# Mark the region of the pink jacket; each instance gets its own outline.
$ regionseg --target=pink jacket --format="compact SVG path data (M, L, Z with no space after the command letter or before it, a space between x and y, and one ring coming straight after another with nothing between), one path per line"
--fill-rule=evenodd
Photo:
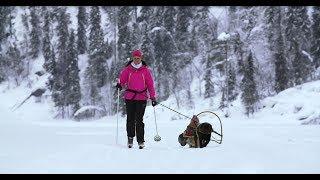
M148 91L151 99L155 98L156 97L153 78L151 72L146 65L144 65L138 69L134 68L131 64L127 66L121 71L120 76L120 78L119 76L121 86L131 90L140 91L147 89L147 91L141 92L143 93L137 93L135 97L134 98L135 93L127 91L125 92L124 97L126 99L130 100L134 97L133 101L134 100L147 100L148 98L147 92Z

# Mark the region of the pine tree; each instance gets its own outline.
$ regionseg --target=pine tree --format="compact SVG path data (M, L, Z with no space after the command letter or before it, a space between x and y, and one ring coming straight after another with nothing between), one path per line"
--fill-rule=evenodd
M50 28L51 20L49 12L47 11L45 15L44 20L43 35L44 33L43 44L42 49L45 61L44 65L44 69L48 72L52 73L53 70L52 61L54 61L54 59L52 59L52 55L51 46Z
M176 11L174 6L167 6L169 7L165 7L164 14L163 13L164 19L164 26L167 31L173 36L174 35L175 19Z
M154 54L154 48L150 38L149 35L148 31L146 31L144 35L143 34L141 49L143 53L143 57L144 61L149 65L147 66L154 67L154 61L155 63Z
M37 10L36 7L30 7L31 24L30 41L31 45L30 54L32 58L37 58L39 54L41 46L41 40L40 42L41 33L40 22L39 18L37 14Z
M67 41L69 38L68 26L69 22L69 17L66 12L66 8L62 7L58 8L57 21L58 21L57 30L58 41L57 52L58 56L56 64L55 72L53 78L53 85L52 97L56 107L58 108L58 112L60 117L64 118L65 116L65 111L66 103L64 95L65 88L68 82L65 82L64 80L67 73L67 67L66 63L67 55L66 48L67 50Z
M87 48L86 28L87 26L87 18L86 7L82 6L79 6L78 11L77 20L78 18L78 26L77 37L78 35L77 44L77 49L79 54L84 54L86 52Z
M288 47L287 53L287 57L291 60L293 66L292 71L293 77L291 78L295 84L299 84L303 83L307 80L309 75L310 75L311 65L308 60L302 52L309 53L310 51L310 45L309 41L310 33L310 21L308 18L306 7L300 6L299 7L295 6L289 6L287 11L285 15L286 23L285 33L286 43L286 47ZM303 61L300 59L302 58L306 59Z
M156 30L153 35L154 55L154 56L158 58L155 61L154 68L156 72L155 75L156 90L157 92L159 101L166 99L166 97L163 92L163 90L162 90L164 85L161 83L163 83L162 78L163 80L164 68L163 64L164 60L162 55L163 53L163 47L164 45L163 40L161 34L161 30Z
M90 73L91 71L91 76L96 83L97 87L100 88L105 85L107 75L106 62L104 50L104 37L102 29L100 23L101 25L101 17L99 7L93 7L91 8L90 17L90 24L89 47L89 54L90 52L89 59L90 57L89 64L89 68L91 68Z
M274 88L277 93L286 89L289 85L288 70L289 72L288 66L287 59L286 61L285 54L284 43L282 35L282 30L281 23L282 19L281 12L281 7L275 7L271 6L266 9L265 13L267 28L267 33L269 44L269 48L272 54L272 58L274 63L275 63L275 86Z
M289 6L285 16L286 16L286 27L285 32L287 40L288 42L289 40L289 45L293 45L294 43L294 39L301 43L301 48L302 46L304 51L310 52L309 49L310 45L309 40L311 33L310 27L311 23L308 17L307 11L307 7L301 6Z
M307 62L309 61L306 55L302 54L302 52L301 47L297 41L293 41L293 51L294 58L292 62L293 69L294 75L294 79L295 85L299 85L307 81L307 80L310 75L310 67L308 63Z
M234 40L233 49L234 49L234 53L236 57L238 73L241 74L243 74L244 69L243 56L244 52L243 48L244 44L241 40L240 38L240 34L237 32L236 32Z
M141 30L142 34L145 34L149 32L147 31L149 31L151 27L151 23L150 23L153 12L153 8L149 6L142 6L140 11L140 15L137 20L138 23L141 24Z
M175 31L175 40L177 43L178 48L179 52L187 52L189 51L189 47L187 45L191 43L188 43L188 39L189 35L188 28L190 25L190 23L192 16L191 8L186 6L179 6L177 9L177 17ZM196 31L197 33L197 30L193 29L193 34L194 36ZM195 43L197 42L193 41L194 44L191 44L195 46ZM196 39L195 37L194 40Z
M118 58L123 61L126 61L127 58L131 57L131 55L132 47L129 46L132 44L130 40L130 35L131 33L129 28L128 25L130 18L130 13L131 9L129 7L123 6L119 8L118 19L118 52L119 56Z
M99 7L95 6L96 7L91 7L90 16L90 23L89 46L89 59L88 66L86 70L86 78L88 81L91 100L91 105L101 105L102 97L100 93L100 89L106 84L108 76L106 66L106 62L104 48L105 47L102 28L101 27L101 18L100 11Z
M209 58L207 58L206 62L204 79L205 83L205 91L204 96L205 98L209 98L213 96L214 94L214 86L212 80L211 82L212 74L212 70L211 72L212 66L212 60Z
M21 75L23 71L23 64L20 52L15 42L13 42L12 46L11 44L7 52L7 62L9 62L9 68L11 69L12 73L11 77L13 77L17 86L19 86L20 82L19 80Z
M235 100L238 94L236 91L236 74L235 70L231 64L229 64L227 70L227 74L228 78L226 79L227 91L227 98L225 98L229 101L227 102L231 102Z
M80 85L79 80L80 82L78 63L77 52L75 48L76 47L75 42L75 36L73 31L71 31L69 42L67 48L67 57L66 61L67 69L67 75L66 75L64 80L68 83L65 89L65 94L64 96L66 100L66 104L67 106L71 106L73 111L72 114L74 114L76 110L78 110L80 106L79 102L80 102L81 98Z
M256 83L254 79L254 73L255 75L253 61L252 52L250 51L249 55L245 64L244 75L242 81L241 88L242 86L242 93L241 98L246 110L245 114L246 114L248 117L250 113L253 114L255 110L254 106L257 101L258 103L258 95L257 90Z
M3 46L5 46L2 44L6 43L6 40L10 34L8 33L7 28L10 22L10 18L9 16L12 10L12 8L8 6L0 6L0 83L6 79L7 79L6 68L7 70L8 65L6 61L6 57Z
M311 27L313 36L312 40L312 44L311 51L313 58L313 63L315 68L317 69L320 65L320 25L319 27L320 21L320 8L319 6L315 6L314 8L313 6L313 11L312 15L313 19L313 22Z

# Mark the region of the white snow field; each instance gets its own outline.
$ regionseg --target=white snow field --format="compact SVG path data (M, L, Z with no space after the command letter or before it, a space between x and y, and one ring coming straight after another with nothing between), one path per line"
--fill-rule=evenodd
M264 99L261 103L261 110L249 118L244 115L240 99L236 100L230 110L230 118L225 118L222 111L214 111L219 104L219 97L209 100L195 97L195 108L191 110L183 107L177 108L172 97L161 103L189 116L205 110L211 110L220 115L223 125L223 141L220 145L211 141L206 148L196 149L181 147L177 141L178 135L183 132L190 121L159 105L156 108L158 131L162 139L159 143L153 140L156 133L153 107L148 105L144 119L145 125L145 149L138 149L136 141L132 149L126 148L126 138L125 117L119 117L118 144L116 144L117 120L116 116L103 118L96 120L76 121L64 119L53 119L52 104L49 97L38 104L33 97L17 110L12 112L11 107L25 98L31 90L22 87L6 90L5 85L0 85L0 173L109 173L114 174L141 173L145 174L156 173L194 173L198 174L227 173L320 173L320 126L315 124L320 121L320 80L288 89L275 96ZM215 129L219 125L212 121ZM307 122L312 124L302 125Z

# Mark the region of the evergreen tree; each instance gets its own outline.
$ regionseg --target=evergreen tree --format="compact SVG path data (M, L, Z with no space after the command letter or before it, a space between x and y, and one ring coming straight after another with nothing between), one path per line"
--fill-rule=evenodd
M130 30L128 26L130 15L131 8L130 10L130 8L126 6L121 6L123 7L120 7L118 15L118 48L119 60L126 61L127 57L131 57L131 53L132 49L130 46L131 45L130 38Z
M320 65L320 25L319 27L320 21L320 7L318 6L314 6L313 9L312 18L313 16L313 22L311 28L313 34L312 43L311 51L313 58L313 63L315 68L317 69Z
M237 31L235 35L233 47L235 56L236 56L237 66L238 72L239 74L243 74L244 69L243 56L244 52L243 48L244 44L241 40L240 37L240 35Z
M37 58L39 54L41 46L41 40L40 42L41 33L40 22L39 18L37 14L37 10L36 7L30 7L30 14L31 18L30 23L31 21L30 41L31 45L30 54L32 58Z
M151 27L151 23L150 23L153 12L153 8L149 6L142 6L140 11L140 15L137 20L138 23L141 24L141 30L142 34L145 34L149 32L147 31L149 31Z
M89 59L88 66L86 70L86 79L88 80L90 96L92 105L101 105L102 99L100 92L100 88L106 84L107 80L107 76L106 62L104 48L105 46L104 41L104 37L103 32L101 26L101 18L100 11L99 7L95 6L91 7L90 16L90 23L89 46Z
M20 52L15 42L13 42L12 46L11 44L7 52L7 62L9 63L9 67L11 71L12 72L11 77L13 77L17 86L19 86L20 82L19 80L21 75L23 71L23 64Z
M236 91L236 74L235 70L231 64L229 66L228 64L227 72L227 76L228 76L226 80L227 92L227 98L225 98L229 101L228 102L234 101L236 98L238 94Z
M272 54L272 58L274 63L275 63L275 86L274 88L277 93L286 89L289 85L288 70L289 72L288 66L287 59L286 61L285 54L284 43L282 35L282 30L281 23L282 19L281 12L281 7L277 7L271 6L266 9L265 13L267 28L267 33L269 44L269 48Z
M299 84L303 83L307 80L309 75L310 75L311 65L302 52L309 53L310 51L310 45L309 41L310 35L310 21L308 18L306 7L300 6L299 7L295 6L289 6L287 11L285 15L286 23L285 33L286 43L286 47L288 47L287 53L287 57L291 60L293 68L292 69L293 72L291 73L293 77L291 78L295 84ZM302 58L306 59L303 61L300 59Z
M53 67L52 62L56 60L52 59L52 57L53 57L51 53L52 53L51 46L50 28L51 20L49 12L47 11L45 15L44 20L43 34L44 34L42 50L43 52L45 62L44 63L44 69L48 72L52 73L53 69L52 69Z
M148 31L146 31L144 35L143 34L141 49L143 53L143 57L144 61L149 65L147 66L154 67L155 58L154 57L154 48L150 38L149 35Z
M79 103L81 99L80 85L79 80L80 82L78 63L77 52L75 48L76 47L75 42L75 38L74 33L72 30L71 32L67 49L67 57L66 61L67 67L67 74L64 80L69 83L66 85L65 92L66 105L72 107L72 114L74 114L76 110L78 110L80 106Z
M206 62L204 79L205 83L205 89L204 96L205 98L209 98L213 96L214 94L214 86L212 80L211 82L212 74L212 70L211 72L212 66L212 62L211 58L207 58Z
M89 61L90 75L94 81L95 81L98 88L100 88L105 85L107 76L106 63L104 48L105 44L104 43L104 37L102 29L100 23L101 25L101 17L99 7L93 7L91 8L90 17L90 25L89 46Z
M10 22L10 16L9 16L12 10L12 8L8 6L0 6L0 83L6 79L7 78L6 71L8 64L6 61L6 55L4 51L4 43L6 43L6 40L10 34L8 33L7 28Z
M52 97L56 107L58 108L58 112L60 117L64 118L65 116L65 111L66 103L64 95L64 93L67 82L64 81L65 77L67 73L67 63L66 65L67 53L66 51L67 47L67 41L69 38L68 26L69 24L69 17L66 12L66 8L62 7L58 8L57 21L58 21L57 30L58 41L57 52L58 56L56 64L55 72L53 78L53 85Z
M292 62L293 69L294 75L294 79L295 85L299 85L307 81L307 80L310 75L310 64L308 64L309 60L307 56L303 54L302 53L301 47L297 41L293 41L293 52L292 50L294 56L293 56L294 58Z
M156 89L158 96L159 101L163 100L167 98L165 94L164 96L163 89L163 81L162 81L164 73L164 67L163 63L165 60L162 55L163 53L163 47L164 45L163 40L161 34L162 30L156 30L153 34L154 38L153 39L154 50L155 62L155 77Z
M84 54L86 52L87 48L86 28L87 26L87 18L86 7L82 6L79 6L78 11L77 20L78 18L78 26L77 37L78 35L77 44L77 49L79 54Z
M256 83L254 79L254 74L255 76L253 61L252 52L250 51L249 55L245 64L244 73L241 86L242 88L242 93L241 98L246 110L245 114L246 114L248 117L250 113L253 114L255 110L254 106L257 101L258 103L258 95L257 90Z
M187 52L189 51L189 47L186 45L191 44L188 42L188 38L190 34L188 31L188 27L190 26L190 23L192 16L191 8L186 6L179 6L177 9L177 17L175 31L175 40L177 43L178 48L179 52ZM197 31L193 27L193 35L195 36L195 35ZM192 45L195 46L196 42L194 40ZM193 40L197 39L194 36L194 38ZM197 47L192 47L195 48Z
M167 31L173 36L174 35L175 19L176 11L174 6L167 6L169 7L165 7L163 17L164 15L164 26Z

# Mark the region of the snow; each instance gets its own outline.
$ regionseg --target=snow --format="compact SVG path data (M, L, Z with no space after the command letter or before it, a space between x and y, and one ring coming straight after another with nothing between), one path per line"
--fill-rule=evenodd
M224 32L222 32L218 37L217 39L221 41L225 41L229 39L230 39L230 34L228 34Z
M155 31L161 30L161 27L155 27L149 32L153 33Z
M318 152L320 147L320 126L304 125L297 118L312 112L319 115L319 105L320 80L285 90L276 96L264 99L262 103L265 107L249 118L244 115L240 99L236 100L230 107L230 118L225 118L222 111L216 110L218 103L209 104L219 100L220 96L209 99L204 99L193 92L195 99L194 109L176 108L175 100L171 97L166 101L161 103L188 116L207 110L213 111L219 115L223 123L224 135L223 143L221 145L211 142L206 148L196 149L181 147L177 141L178 135L183 132L190 121L159 105L155 107L159 135L162 141L158 142L153 141L156 131L153 107L148 104L144 118L146 148L142 150L138 149L136 141L132 149L126 148L126 117L119 116L118 141L116 145L117 120L116 116L109 116L96 120L79 122L65 119L53 119L51 109L53 105L49 97L39 104L33 99L28 100L25 105L13 112L9 108L23 98L28 89L23 86L4 92L5 85L0 84L0 111L1 115L0 124L0 173L148 173L268 173L320 173L320 157ZM295 107L303 107L300 111L295 113ZM177 115L180 119L173 120ZM213 126L218 125L212 120ZM198 86L195 81L193 86Z
M96 110L103 111L103 109L99 107L90 105L88 106L84 106L82 107L74 113L74 116L76 116L81 113L88 110Z

